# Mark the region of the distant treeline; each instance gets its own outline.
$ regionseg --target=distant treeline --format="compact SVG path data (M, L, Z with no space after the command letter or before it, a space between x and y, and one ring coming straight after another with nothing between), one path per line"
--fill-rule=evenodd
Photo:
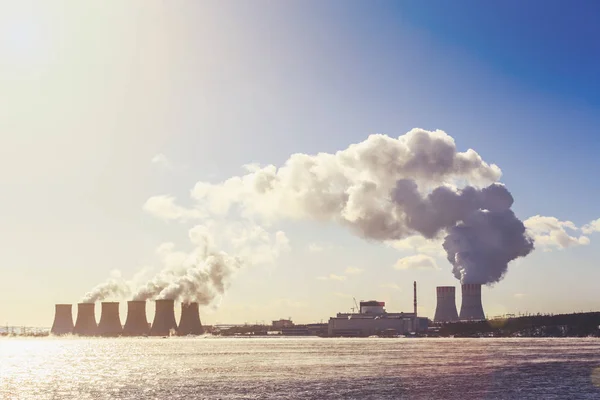
M535 315L483 321L447 323L439 325L438 336L482 336L505 337L573 337L600 336L600 312L550 315Z

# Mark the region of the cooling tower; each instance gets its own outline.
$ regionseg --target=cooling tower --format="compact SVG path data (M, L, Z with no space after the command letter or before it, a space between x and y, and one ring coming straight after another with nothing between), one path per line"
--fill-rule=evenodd
M178 329L178 335L184 336L185 335L200 335L204 333L204 330L201 324L199 314L198 303L192 302L194 303L181 303L181 317Z
M154 319L150 332L150 335L155 336L169 336L171 329L177 330L177 326L175 318L174 307L174 300L163 300L155 300L156 307Z
M437 304L434 318L434 322L452 322L458 320L458 315L456 306L455 293L455 286L442 286L436 288L437 298Z
M462 320L485 320L485 317L482 305L481 292L481 284L462 284L462 301L459 319Z
M121 324L119 314L119 302L102 302L101 316L100 321L98 325L98 334L102 336L117 336L121 335L123 330Z
M148 336L149 330L146 313L146 301L128 301L128 309L126 321L123 332L124 335L129 336Z
M73 333L77 335L84 336L93 336L97 334L97 325L95 317L95 303L78 303L78 312L76 321Z
M74 327L73 323L72 310L72 304L55 304L55 316L51 331L52 334L57 335L72 334Z

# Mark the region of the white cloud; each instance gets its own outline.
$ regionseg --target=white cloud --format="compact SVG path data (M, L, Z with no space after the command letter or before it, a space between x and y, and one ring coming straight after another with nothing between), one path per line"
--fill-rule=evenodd
M390 191L395 188L398 179L405 178L415 180L424 191L433 185L458 181L475 184L495 182L502 173L497 166L486 164L475 151L458 152L453 138L442 131L431 132L420 129L415 129L397 138L381 135L371 135L366 140L334 153L320 153L316 155L293 154L282 167L253 165L245 166L246 174L235 176L217 184L198 182L191 193L201 209L222 214L228 214L236 205L243 216L273 221L280 219L302 219L339 222L366 237L379 240L411 236L414 232L408 226L404 213L398 210L398 205L388 201Z
M591 234L596 232L600 232L600 218L597 219L583 226L581 230L585 234Z
M542 248L546 251L550 251L552 248L561 249L579 245L586 245L590 243L589 238L583 235L571 234L567 231L576 232L580 230L572 221L561 221L554 217L536 215L525 220L524 223L528 231L535 241L536 246Z
M352 295L340 292L333 292L333 295L337 297L344 298L353 298L353 296Z
M383 288L391 289L401 291L401 289L398 284L392 283L384 283L386 284L381 284L380 287Z
M286 234L282 231L270 232L259 225L249 221L230 222L222 221L214 221L210 223L210 229L218 232L218 236L223 241L227 241L233 249L232 253L246 262L255 265L263 265L274 264L281 255L291 250L290 241Z
M175 203L175 197L164 195L150 197L143 206L143 210L151 214L156 217L166 220L179 220L186 221L186 220L202 218L205 214L196 209L189 209L180 206Z
M164 155L164 154L160 153L154 156L151 160L152 163L160 166L167 169L171 169L172 165L168 158Z
M329 274L328 276L320 276L315 279L320 280L329 280L340 281L344 281L347 279L346 276L333 274Z
M435 260L431 257L427 255L419 254L416 255L405 257L398 260L394 266L394 268L398 270L415 269L439 269Z
M311 253L316 253L324 251L324 247L315 243L310 243L307 248L307 250Z
M347 269L346 267L345 273L351 275L357 275L362 273L363 271L364 270L356 267L348 267Z
M445 252L442 247L443 239L428 239L418 235L414 235L401 240L387 241L386 244L398 250L405 251L414 251L418 253L426 254L434 256L438 256L445 257Z

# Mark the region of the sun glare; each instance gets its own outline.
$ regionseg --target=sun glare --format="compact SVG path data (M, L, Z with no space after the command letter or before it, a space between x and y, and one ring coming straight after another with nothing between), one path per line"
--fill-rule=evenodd
M31 15L15 15L9 18L6 15L2 20L0 26L0 58L3 64L10 64L22 66L37 63L42 61L48 49L48 36L43 32L42 25Z

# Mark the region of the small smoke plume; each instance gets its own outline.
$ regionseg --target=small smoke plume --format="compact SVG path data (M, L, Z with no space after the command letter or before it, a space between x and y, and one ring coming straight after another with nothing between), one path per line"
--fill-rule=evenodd
M111 299L125 298L131 294L131 290L130 286L126 281L122 279L120 271L116 270L111 272L111 277L106 281L96 286L92 290L85 294L81 301L83 303L93 303L107 299Z

